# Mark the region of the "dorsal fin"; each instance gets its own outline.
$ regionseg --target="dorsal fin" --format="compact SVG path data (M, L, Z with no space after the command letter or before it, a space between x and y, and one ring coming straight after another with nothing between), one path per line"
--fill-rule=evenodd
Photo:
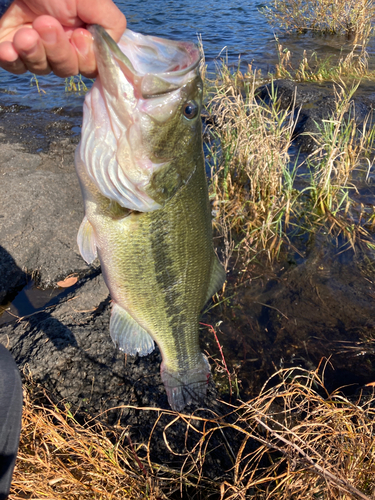
M220 262L216 254L214 252L213 263L213 267L211 272L209 285L206 298L205 303L214 295L221 289L226 279L226 273L224 268Z

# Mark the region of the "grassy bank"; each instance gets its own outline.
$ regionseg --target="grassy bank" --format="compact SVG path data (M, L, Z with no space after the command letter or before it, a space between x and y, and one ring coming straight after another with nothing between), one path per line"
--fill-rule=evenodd
M354 44L349 52L335 60L330 56L320 60L314 52L309 56L304 52L300 61L296 63L292 63L292 53L276 39L276 44L279 62L273 75L269 75L273 78L284 78L300 82L313 82L336 81L343 79L355 81L366 80L374 80L375 76L374 71L369 69L369 56L367 50L370 37L360 45Z
M293 134L299 111L293 108L286 110L280 110L276 91L272 87L267 105L256 96L255 74L243 76L238 70L232 74L224 67L215 83L211 82L212 97L208 101L207 108L209 120L208 159L211 165L210 195L213 203L214 224L222 254L222 259L227 265L233 253L245 266L253 259L261 259L265 254L270 262L278 256L284 242L287 246L292 243L293 235L306 231L315 231L324 227L326 232L343 233L352 246L357 236L372 242L373 213L357 202L358 184L368 180L374 161L374 129L368 126L369 116L359 128L355 122L353 96L358 86L347 87L343 82L335 86L335 106L330 117L318 125L318 131L311 136L316 146L314 152L300 160L298 156L290 157Z
M375 457L374 400L372 395L351 401L337 392L329 394L324 385L324 368L311 373L300 369L279 371L267 382L257 397L251 400L228 406L228 415L219 417L213 411L210 419L153 408L160 415L167 414L186 426L186 433L198 435L195 447L179 452L185 462L180 471L151 461L149 451L151 435L148 443L132 443L128 428L104 425L94 418L83 422L66 407L54 405L46 400L41 404L33 399L32 387L26 392L20 450L14 475L10 499L98 500L190 498L199 499L243 499L248 498L271 499L310 498L345 499L349 498L370 499L375 487L374 477ZM225 440L232 464L220 477L210 478L203 473L207 453L214 453L209 444L216 435Z
M375 15L375 6L373 1L369 0L337 0L333 2L329 0L273 0L270 6L263 7L263 12L266 16L273 26L283 29L290 32L294 31L300 33L311 31L317 32L323 34L342 34L355 36L357 40L367 36L372 27L372 21Z

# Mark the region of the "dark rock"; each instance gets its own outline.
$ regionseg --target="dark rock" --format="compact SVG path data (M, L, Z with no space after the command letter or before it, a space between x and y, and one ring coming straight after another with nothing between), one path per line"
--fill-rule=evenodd
M332 85L327 86L311 83L299 83L289 80L275 80L273 82L260 87L256 91L256 95L264 102L269 102L272 95L276 96L282 109L286 109L294 106L299 107L305 104L312 104L318 101L328 93L332 95Z

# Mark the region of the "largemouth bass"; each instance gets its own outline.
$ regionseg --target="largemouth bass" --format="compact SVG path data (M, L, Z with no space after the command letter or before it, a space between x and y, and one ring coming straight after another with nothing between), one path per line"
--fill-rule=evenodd
M205 395L210 373L209 363L199 348L199 317L204 304L223 285L225 272L213 250L211 220L203 153L200 111L202 102L202 82L198 72L199 51L193 43L177 42L146 36L127 30L117 45L101 26L94 25L89 28L94 40L99 75L85 99L81 141L76 150L76 167L84 199L85 215L78 234L78 243L82 257L90 264L98 255L101 263L103 275L113 301L110 324L110 334L115 344L126 354L144 356L153 351L155 341L162 354L161 375L171 408L179 411L192 402L201 400Z

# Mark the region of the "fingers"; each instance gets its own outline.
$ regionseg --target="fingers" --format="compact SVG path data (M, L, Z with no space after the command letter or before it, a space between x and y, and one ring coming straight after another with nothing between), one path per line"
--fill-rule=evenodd
M20 74L28 71L40 75L48 74L52 71L60 77L66 77L80 73L88 77L95 77L97 70L91 33L79 26L86 24L101 24L117 42L126 28L126 18L111 0L73 0L70 11L55 14L59 20L49 15L38 15L40 12L33 12L20 0L14 0L13 7L2 19L3 41L0 45L0 67L15 74ZM48 0L49 8L54 5L61 10L61 0Z
M71 42L76 51L78 62L79 72L84 76L90 78L94 78L97 73L97 67L95 55L93 49L93 39L91 34L86 30L81 28L77 28L73 33L71 38Z
M12 43L7 41L0 44L0 67L14 74L21 74L26 72L27 68L19 57L18 53L15 50Z
M21 28L15 34L12 42L7 41L0 44L0 66L9 71L16 74L21 74L28 70L33 73L40 75L48 74L52 71L57 75L63 77L71 76L79 73L78 55L75 49L69 41L69 32L65 31L59 22L55 19L49 16L40 16L35 19L31 28Z
M38 34L34 29L22 28L15 35L13 41L13 46L16 53L18 53L18 62L19 66L23 65L23 67L33 73L40 75L44 75L51 72L51 68L48 62L43 44Z

